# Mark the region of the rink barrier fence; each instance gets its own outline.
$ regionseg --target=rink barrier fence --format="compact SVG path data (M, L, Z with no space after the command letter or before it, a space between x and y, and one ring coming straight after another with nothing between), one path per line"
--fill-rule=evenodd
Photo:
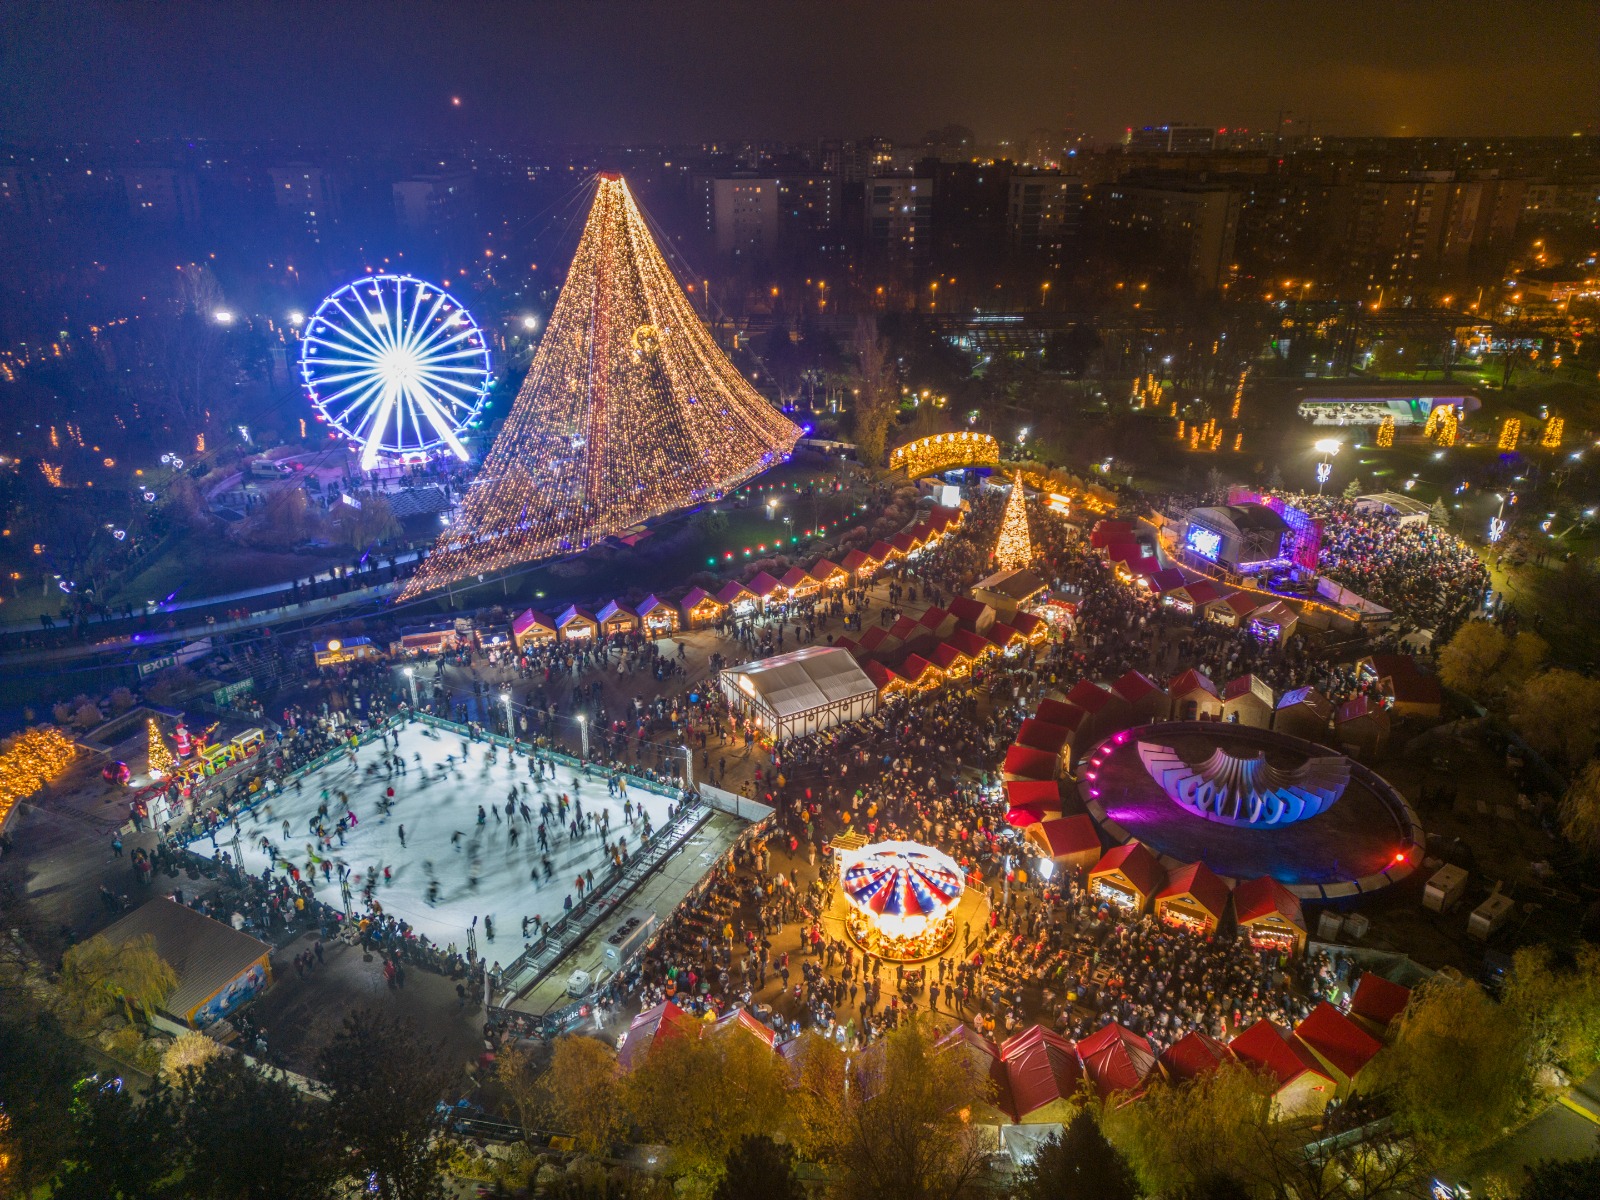
M602 987L596 988L562 1007L543 1014L532 1014L489 1004L486 1010L486 1029L504 1032L513 1031L520 1036L550 1039L573 1029L588 1019L592 1009L602 994L614 987L617 980L624 977L641 957L654 948L668 929L686 912L699 902L709 888L712 875L720 868L732 865L738 853L751 843L769 834L776 824L776 816L769 809L768 814L742 831L729 848L684 897L657 925L657 931L626 960Z

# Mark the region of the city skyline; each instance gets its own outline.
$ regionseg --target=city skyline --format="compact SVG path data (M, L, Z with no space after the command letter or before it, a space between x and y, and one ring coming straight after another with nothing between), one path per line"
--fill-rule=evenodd
M1589 5L1553 2L1529 11L1422 0L1397 13L1391 5L1231 5L1225 10L1154 0L1106 9L1075 3L979 6L961 1L857 7L831 3L767 6L712 0L676 6L670 19L640 4L607 1L579 6L272 6L227 2L150 7L107 4L13 6L0 20L11 63L0 78L0 136L13 139L140 137L435 139L470 138L578 141L777 139L874 132L903 139L949 123L970 125L982 143L1021 138L1041 127L1070 128L1104 141L1131 127L1172 122L1272 130L1287 116L1302 133L1381 136L1556 135L1594 130L1600 98L1572 81L1594 77L1600 56ZM1485 87L1489 78L1515 79L1515 86Z

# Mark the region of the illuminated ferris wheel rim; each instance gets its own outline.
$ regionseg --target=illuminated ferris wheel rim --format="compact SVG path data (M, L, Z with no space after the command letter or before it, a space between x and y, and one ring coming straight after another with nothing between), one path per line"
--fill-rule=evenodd
M358 278L327 296L307 321L301 336L300 369L307 396L327 424L361 447L361 467L368 470L384 458L417 461L444 447L464 462L469 456L461 436L479 417L493 377L487 340L467 309L448 290L412 276L389 273Z

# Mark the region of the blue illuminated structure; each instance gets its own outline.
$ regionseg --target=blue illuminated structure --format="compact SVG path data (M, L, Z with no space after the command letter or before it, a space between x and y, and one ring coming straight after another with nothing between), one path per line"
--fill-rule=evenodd
M1189 549L1213 562L1217 560L1222 548L1222 538L1220 534L1209 529L1196 525L1192 525L1187 529L1186 542Z
M492 380L490 354L486 338L469 313L447 290L409 276L386 274L358 279L326 297L301 332L300 372L307 395L323 419L361 448L361 468L370 470L382 460L421 461L444 447L463 462L470 457L461 437L479 418Z

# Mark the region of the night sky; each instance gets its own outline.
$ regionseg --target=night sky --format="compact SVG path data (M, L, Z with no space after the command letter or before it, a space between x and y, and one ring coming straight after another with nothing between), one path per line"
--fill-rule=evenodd
M170 136L411 141L447 138L621 141L880 134L907 139L950 121L971 125L983 142L1065 124L1105 139L1127 126L1170 120L1272 129L1281 110L1327 134L1566 134L1593 127L1600 116L1600 11L1591 0L1101 0L1095 3L938 0L656 0L577 0L492 4L346 0L182 3L133 0L8 0L0 9L0 136L23 139Z

